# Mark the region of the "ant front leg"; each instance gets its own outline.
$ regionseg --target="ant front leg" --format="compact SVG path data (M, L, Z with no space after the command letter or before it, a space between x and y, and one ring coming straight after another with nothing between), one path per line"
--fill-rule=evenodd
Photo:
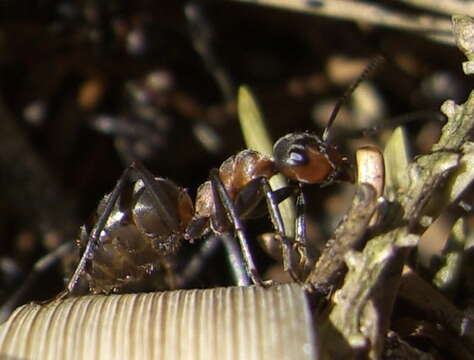
M306 237L306 223L305 219L306 207L306 203L301 183L298 188L298 193L296 201L296 211L295 234L295 246L298 252L300 260L299 262L301 267L304 271L306 273L314 261L310 257L308 251Z
M266 248L268 253L274 252L275 244L278 243L279 250L283 259L284 270L288 272L294 281L301 282L305 277L308 268L311 264L311 260L307 248L305 214L306 204L301 184L297 186L288 186L272 191L269 185L265 185L266 179L259 179L261 188L266 188L267 207L272 219L276 233L268 234L262 239L264 248ZM296 207L295 232L294 239L288 236L283 226L277 224L282 224L281 218L281 214L278 204L290 196L296 196Z
M271 285L272 281L264 281L259 274L251 253L243 225L232 201L219 176L219 169L212 169L210 173L210 179L215 201L216 211L216 217L221 217L226 216L233 226L239 242L246 267L248 273L253 283L259 285L266 287Z
M286 233L280 210L278 204L284 199L277 199L276 194L272 189L268 178L264 177L259 178L259 179L266 198L268 210L279 241L280 241L282 250L283 266L284 270L289 273L293 280L300 282L300 278L297 273L297 269L293 261L293 252L294 244L286 234ZM297 243L302 240L304 241L304 237L299 236L297 232ZM302 228L304 233L304 220L301 220ZM297 220L303 217L302 216L298 216ZM296 229L298 229L297 225Z

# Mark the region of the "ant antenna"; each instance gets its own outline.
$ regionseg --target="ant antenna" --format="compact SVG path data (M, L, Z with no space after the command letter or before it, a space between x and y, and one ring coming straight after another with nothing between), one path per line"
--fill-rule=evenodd
M385 60L383 56L380 55L371 60L371 61L364 70L351 84L342 96L338 100L330 116L326 127L322 136L323 142L327 143L329 138L331 128L338 113L340 109L354 91L359 85L363 81L367 78L369 74Z

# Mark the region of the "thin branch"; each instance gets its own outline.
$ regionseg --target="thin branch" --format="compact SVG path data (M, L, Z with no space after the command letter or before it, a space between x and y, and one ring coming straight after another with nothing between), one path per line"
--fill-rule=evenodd
M380 4L360 1L340 0L317 0L313 1L301 0L232 0L235 1L252 3L258 5L272 6L289 10L297 11L312 15L323 16L392 28L400 30L412 32L438 42L454 45L454 40L451 30L451 24L448 18L440 16L436 16L424 14L416 16L399 11L389 9Z
M399 1L408 5L429 11L435 12L446 15L461 14L467 15L474 16L474 3L468 1L450 0L399 0Z

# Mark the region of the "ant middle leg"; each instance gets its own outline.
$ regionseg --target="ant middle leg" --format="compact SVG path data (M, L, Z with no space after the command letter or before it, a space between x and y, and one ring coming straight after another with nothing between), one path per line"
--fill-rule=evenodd
M223 244L231 271L231 275L233 279L233 284L239 286L248 286L252 284L252 281L247 273L245 264L239 246L229 232L225 232L219 235L211 234L204 239L198 250L185 265L184 269L177 274L176 279L177 288L183 288L189 285L200 274L208 261Z
M296 244L285 233L285 229L280 211L278 205L282 200L291 195L295 191L279 190L274 193L268 181L268 178L263 176L255 179L244 188L241 192L251 188L250 193L254 196L248 196L244 201L244 208L249 208L255 210L256 203L255 198L258 198L258 192L263 193L265 197L268 209L275 232L274 237L281 243L284 270L288 272L295 281L299 281L299 277L297 274L297 268L293 260L293 251ZM222 218L225 214L234 227L236 234L238 238L246 266L250 277L255 284L266 285L271 282L264 282L260 276L253 260L243 226L238 212L234 203L230 198L219 176L217 169L211 171L210 177L213 191L215 194L214 199L216 199L216 217ZM243 212L248 215L248 211ZM236 199L237 202L242 199Z

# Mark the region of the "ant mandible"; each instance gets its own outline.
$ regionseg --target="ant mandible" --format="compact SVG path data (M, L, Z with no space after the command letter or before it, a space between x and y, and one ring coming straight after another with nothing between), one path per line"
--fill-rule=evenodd
M297 191L299 210L304 202L300 189L301 184L329 184L335 181L352 181L348 159L340 153L330 139L330 130L338 112L343 103L370 71L381 61L377 57L352 84L334 108L322 137L306 132L287 134L276 141L273 150L273 158L248 148L224 161L219 169L211 169L209 180L199 187L194 206L188 193L169 179L153 176L147 169L137 162L131 164L122 174L112 192L104 197L97 209L97 219L91 227L82 226L79 244L83 247L82 256L66 288L66 294L74 293L81 277L85 272L91 294L130 291L151 279L155 288L172 288L176 285L170 258L175 254L183 240L191 241L202 237L211 232L218 235L234 230L239 241L247 274L254 284L268 285L259 275L249 248L242 221L255 214L264 197L275 231L275 236L281 243L284 267L295 280L299 280L295 266L291 259L291 253L295 246L304 243L304 233L297 234L295 239L289 239L286 235L278 203ZM283 190L273 191L269 183L269 178L278 173L282 174L293 183ZM132 173L137 177L137 181L129 181ZM302 214L298 213L297 221L301 221Z

